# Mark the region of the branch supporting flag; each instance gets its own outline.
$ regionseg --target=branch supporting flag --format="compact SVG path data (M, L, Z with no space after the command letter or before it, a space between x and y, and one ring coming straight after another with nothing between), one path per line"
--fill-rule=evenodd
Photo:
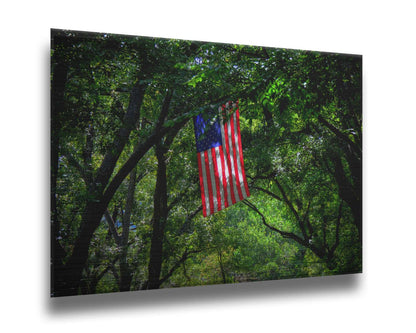
M250 195L244 169L243 155L240 132L238 101L236 102L229 102L210 112L206 116L200 115L194 117L194 126L196 141L200 183L203 212L204 217L211 215L249 197Z

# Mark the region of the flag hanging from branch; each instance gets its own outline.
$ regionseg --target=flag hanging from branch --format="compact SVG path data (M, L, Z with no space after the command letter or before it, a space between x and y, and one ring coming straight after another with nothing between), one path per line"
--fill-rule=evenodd
M245 175L239 121L239 116L238 101L236 102L229 102L219 107L218 110L213 110L206 115L199 115L194 118L194 126L196 141L200 183L203 212L204 217L211 215L216 212L226 208L250 196L248 186Z

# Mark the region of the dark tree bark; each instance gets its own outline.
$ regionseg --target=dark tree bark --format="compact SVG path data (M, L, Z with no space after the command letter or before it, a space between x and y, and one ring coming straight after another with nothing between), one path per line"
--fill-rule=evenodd
M160 277L163 255L163 245L164 229L166 224L168 212L167 205L167 184L166 167L165 154L168 150L160 141L156 146L155 150L158 163L156 186L154 194L154 212L152 221L153 227L151 242L150 257L148 269L149 274L148 279L147 289L157 289L160 285Z
M218 259L220 267L221 274L222 278L222 282L225 284L227 283L225 270L224 267L222 257L222 252L219 248L218 253Z
M65 107L64 94L68 73L68 66L55 55L51 62L55 63L53 79L51 83L51 167L51 231L51 256L52 260L51 279L51 290L55 290L55 271L53 267L62 268L66 253L58 241L59 235L60 225L58 216L56 192L57 188L57 181L59 162L59 156L60 150L59 148L60 142L59 138L62 124L61 123L59 115L64 112Z
M360 241L362 240L362 204L361 185L361 181L355 186L349 182L347 177L340 157L336 156L332 158L335 170L334 176L338 185L339 193L340 197L348 204L351 209L354 219L354 223L357 228L358 233Z
M272 114L265 105L264 107L263 105L263 114L266 122L267 128L271 130L274 127L274 123Z
M150 258L148 268L148 282L146 288L149 289L155 289L159 288L162 282L160 275L161 273L163 257L163 244L164 232L169 212L172 207L168 207L167 186L167 177L166 154L175 137L181 128L185 125L186 121L184 121L171 129L164 140L160 140L155 147L155 152L158 162L156 185L154 195L154 211L152 220L153 228L151 240Z
M129 234L133 204L134 204L134 195L136 186L137 174L135 167L130 174L129 184L126 202L125 212L123 216L122 227L121 247L120 260L120 280L119 287L120 291L129 291L130 289L132 278L132 271L127 261L128 245Z

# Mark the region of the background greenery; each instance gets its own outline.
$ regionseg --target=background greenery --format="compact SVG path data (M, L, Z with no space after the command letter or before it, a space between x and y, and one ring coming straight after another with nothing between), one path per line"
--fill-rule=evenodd
M51 68L52 109L51 122L51 169L52 295L57 296L262 280L361 272L362 216L362 109L362 62L359 56L233 45L52 30ZM192 117L228 100L240 99L240 122L246 172L251 192L250 198L208 218L202 217Z

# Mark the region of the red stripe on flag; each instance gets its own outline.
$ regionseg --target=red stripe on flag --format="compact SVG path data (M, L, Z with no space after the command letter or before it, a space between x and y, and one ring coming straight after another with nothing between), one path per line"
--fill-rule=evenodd
M234 123L234 118L233 115L230 119L231 131L231 135L233 152L233 156L234 168L236 175L236 179L237 189L240 200L243 200L243 197L240 184L238 168L237 161L236 150L235 135L236 133Z
M239 120L239 115L238 102L237 100L237 105L236 116L237 122L238 138L240 157L240 162L244 184L245 189L247 197L251 196L250 195L248 185L246 178L244 166L243 157L243 153L241 139Z
M233 177L231 168L230 153L230 149L228 141L228 127L226 122L224 125L224 132L226 147L226 153L225 157L226 159L229 177L230 191L231 196L232 204L236 203L236 199L235 199L233 183L232 178Z
M199 170L200 186L201 190L201 194L203 210L203 216L205 217L207 216L205 199L204 188L203 180L202 167L201 158L202 158L200 153L197 153L197 157Z
M225 168L226 167L224 159L224 153L221 145L219 147L221 162L222 170L222 174L223 184L222 184L224 192L224 203L225 207L229 207L228 198L227 183L226 179Z
M210 214L213 214L214 212L213 195L211 181L211 176L209 167L208 152L209 151L204 151L205 162L205 166L207 178L208 188L209 193L208 197L209 197L210 210Z
M212 147L211 152L214 168L214 176L216 188L217 199L217 203L218 211L222 210L221 209L221 197L219 179L218 167L217 165L215 148L213 148Z

